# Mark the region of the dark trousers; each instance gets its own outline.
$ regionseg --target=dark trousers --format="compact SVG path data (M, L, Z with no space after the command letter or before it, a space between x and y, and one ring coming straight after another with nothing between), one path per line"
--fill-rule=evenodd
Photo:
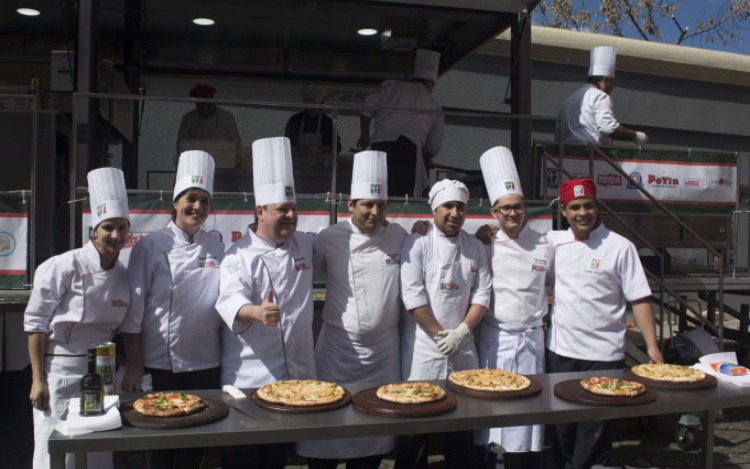
M416 145L410 140L402 135L395 141L371 143L371 149L387 153L388 195L396 197L413 196L416 171Z
M175 373L170 370L166 370L146 368L145 373L151 374L154 391L193 390L218 388L220 381L220 367L210 369L179 373ZM145 454L148 469L196 469L200 467L204 451L204 448L186 448L188 449L150 451Z
M612 444L609 425L606 421L590 421L555 425L554 452L557 465L562 469L588 469L597 464L606 465L611 454ZM625 366L623 360L608 362L590 361L570 358L559 355L547 350L546 357L546 368L548 373L621 369Z
M346 460L346 469L378 469L381 463L382 455L375 455L361 458L354 458ZM307 458L307 463L308 469L335 469L340 461L337 459L329 459Z
M275 444L237 446L222 447L221 451L221 465L222 469L283 469L285 466L289 457L293 453L294 443L279 443Z
M444 434L445 439L444 450L445 461L444 468L449 469L469 469L475 467L475 459L473 439L473 431L461 431L459 432L448 432ZM427 448L430 435L424 434L400 437L398 443L394 469L427 469Z

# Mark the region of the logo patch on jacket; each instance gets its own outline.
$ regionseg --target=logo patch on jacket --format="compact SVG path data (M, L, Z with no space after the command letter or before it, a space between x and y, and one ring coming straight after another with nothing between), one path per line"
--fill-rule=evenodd
M546 271L547 260L545 259L534 258L532 262L532 264L531 269L534 271L538 271L542 272Z
M111 299L111 306L120 308L121 307L128 307L128 302L124 300L113 299L112 301Z
M386 258L385 263L387 265L398 265L399 263L399 254L388 254L388 258Z
M199 258L199 267L202 268L219 268L219 264L217 260L213 257L209 255L203 258Z
M592 258L591 261L590 268L593 269L598 269L600 265L600 259Z
M305 257L301 258L294 259L295 266L295 270L298 271L306 270L310 269L310 265L308 265L305 261Z
M478 269L477 265L473 264L470 265L470 270L472 273L476 273L478 270Z
M444 282L443 284L442 282L440 287L441 291L447 291L460 289L460 284L452 282Z

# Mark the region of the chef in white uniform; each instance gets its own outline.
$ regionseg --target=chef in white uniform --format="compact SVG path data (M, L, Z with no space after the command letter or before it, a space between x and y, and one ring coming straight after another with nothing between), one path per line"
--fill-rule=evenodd
M222 340L221 384L230 384L240 388L254 388L283 379L308 379L316 377L312 330L313 308L312 286L313 280L313 236L296 231L298 215L295 195L290 144L285 136L257 140L253 144L253 171L257 226L256 231L249 230L229 251L221 267L221 283L217 309L226 325ZM225 448L222 452L222 468L282 468L294 444L278 444Z
M236 142L238 150L241 145L241 138L235 118L231 113L211 103L196 103L196 109L190 111L183 116L178 132L178 146L180 140L227 140ZM209 99L214 98L216 91L215 87L205 84L197 84L189 93L189 97Z
M525 203L518 174L511 151L504 147L495 147L485 152L480 158L480 164L485 183L492 205L490 211L501 227L491 240L490 251L493 296L489 310L482 320L477 347L480 368L498 368L522 374L544 374L544 335L542 327L543 317L547 314L548 306L545 284L548 274L552 272L553 247L545 235L532 229L525 220ZM503 461L507 469L531 469L540 467L544 433L543 425L500 428L476 432L476 442L481 445L488 443L501 446L504 452Z
M115 332L125 316L131 298L126 269L118 259L120 251L126 243L129 233L129 221L128 204L123 173L117 168L101 168L88 173L88 181L92 228L89 241L82 247L48 259L37 268L32 291L24 316L24 329L28 336L28 345L32 374L32 384L29 397L33 407L34 431L33 468L48 469L50 465L47 443L57 421L64 417L70 399L80 395L80 380L87 371L87 350L93 343L111 341ZM112 453L88 453L88 467L104 468L112 467ZM74 468L74 455L66 455L66 467Z
M314 270L326 276L326 300L323 312L323 325L317 341L315 353L319 379L344 383L366 382L385 383L401 380L399 326L401 315L399 258L402 243L407 234L401 226L386 222L387 184L386 154L376 151L363 151L354 156L350 198L348 204L351 217L325 229L316 236L314 244ZM383 454L393 451L396 437L385 436L329 441L311 441L298 444L297 453L308 458L308 468L313 469L335 469L339 459L348 459L346 467L350 469L378 469Z
M429 185L425 162L430 160L439 153L445 136L444 123L444 116L435 114L425 114L382 112L369 112L361 112L359 147L387 152L389 187L389 195L398 197L409 196L421 197L425 188ZM366 97L363 103L365 107L380 108L390 108L433 111L442 111L440 106L432 93L437 81L439 68L440 54L436 51L417 49L412 81L387 80L380 85L378 91ZM374 118L374 133L370 139L370 122Z
M404 315L402 342L402 372L404 380L422 380L445 379L451 372L477 368L478 360L472 330L480 321L490 303L491 280L486 249L478 240L461 229L465 219L469 191L461 181L441 180L432 187L428 198L434 215L434 224L426 236L414 234L407 237L402 247L401 283L403 303L408 313ZM470 467L469 463L473 458L472 432L454 432L446 434L446 468ZM419 435L402 441L397 457L396 468L416 467L425 455L427 435Z
M167 226L146 236L132 248L128 268L132 297L131 307L121 328L127 359L127 369L123 384L125 391L139 391L144 371L152 375L153 391L206 389L219 387L221 349L220 344L222 323L215 309L219 288L219 265L224 256L224 250L217 238L202 228L211 211L215 163L211 155L199 150L182 152L179 161L173 194L173 217ZM149 452L149 467L199 467L202 449Z
M623 369L624 364L626 304L631 304L633 314L646 344L649 357L654 363L664 363L656 338L653 311L650 300L651 291L634 245L627 239L607 229L600 220L596 204L596 187L590 179L565 180L560 186L560 210L570 224L569 230L548 233L555 246L554 301L550 331L547 340L547 370L552 373L597 370ZM556 425L555 454L558 466L573 469L589 468L593 465L606 465L611 451L611 443L606 422L593 421Z
M612 47L596 47L591 50L587 84L580 88L567 98L560 111L559 117L562 121L561 126L556 130L564 143L590 144L611 146L614 139L634 142L637 146L644 146L648 141L648 137L644 132L632 130L620 124L614 114L613 105L610 96L614 89L615 83L615 73L616 49Z

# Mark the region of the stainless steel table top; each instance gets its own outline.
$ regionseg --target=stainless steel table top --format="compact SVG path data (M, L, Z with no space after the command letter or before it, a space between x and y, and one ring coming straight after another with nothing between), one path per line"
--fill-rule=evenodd
M654 390L658 396L655 402L640 406L608 407L592 406L570 402L557 397L553 393L554 385L562 381L596 375L618 376L620 372L600 372L591 372L547 374L536 376L542 384L542 392L535 396L520 399L500 400L481 399L453 393L458 401L457 409L445 415L422 418L393 418L376 416L359 411L350 405L333 411L298 414L266 412L272 421L264 421L248 417L231 407L227 418L217 422L193 428L169 430L140 429L124 426L120 429L71 437L66 437L54 432L49 441L49 453L101 451L146 450L165 448L203 447L282 442L391 434L412 434L477 429L491 427L557 423L679 413L735 407L750 406L750 389L719 382L718 387L704 390L676 391ZM343 384L353 395L374 384ZM209 396L231 399L219 390L206 390L199 393ZM445 381L433 381L444 386Z

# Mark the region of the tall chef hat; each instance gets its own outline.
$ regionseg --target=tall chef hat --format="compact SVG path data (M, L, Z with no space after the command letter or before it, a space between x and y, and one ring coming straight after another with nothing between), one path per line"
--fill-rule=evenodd
M370 150L357 153L354 157L352 176L351 193L351 200L368 199L387 200L387 168L386 153L379 151L373 151Z
M92 227L96 227L103 221L114 218L124 218L129 220L128 202L124 177L123 173L120 169L107 167L97 169L89 172L87 176L89 197L91 210L91 223Z
M572 200L579 198L589 198L596 199L596 187L593 181L587 177L583 179L576 179L563 181L560 186L560 204L565 206Z
M295 202L295 196L293 171L290 142L287 137L273 137L256 140L252 145L253 176L254 192L256 205L265 205L275 203Z
M588 72L588 77L599 76L614 78L615 76L616 52L616 48L607 46L598 47L592 48L590 54L590 64Z
M469 192L464 183L454 180L444 179L434 184L429 193L429 202L433 211L434 211L442 204L448 202L461 202L466 203L468 200Z
M173 201L175 201L179 195L187 189L196 188L204 190L211 196L213 195L215 164L213 157L207 152L200 150L189 150L180 154L173 194Z
M507 194L517 194L523 197L520 181L511 151L505 147L499 146L487 150L480 158L480 165L486 187L492 204L496 203L497 200Z
M435 51L423 49L417 49L416 53L413 76L415 78L430 80L437 83L440 58L441 54Z

